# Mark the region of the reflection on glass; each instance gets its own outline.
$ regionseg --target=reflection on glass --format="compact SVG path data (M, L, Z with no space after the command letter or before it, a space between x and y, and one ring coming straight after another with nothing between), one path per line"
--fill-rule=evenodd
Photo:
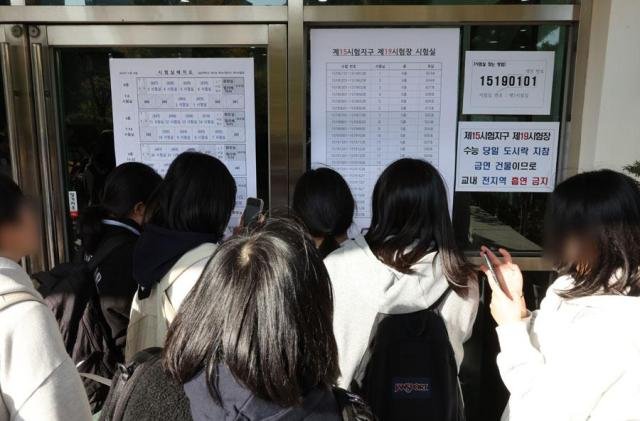
M522 193L456 192L454 200L454 224L459 244L468 249L476 250L481 245L504 247L515 252L541 253L542 235L542 226L548 193ZM488 26L468 27L464 29L464 50L537 51L555 51L554 76L551 109L551 114L547 116L488 116L460 115L460 120L475 121L560 121L562 112L563 78L565 69L567 28L563 26L551 25L539 26L512 26L500 27Z
M279 6L287 4L287 0L26 0L26 5L32 5L36 6L45 5L91 6L107 6L130 5L146 5L150 6L159 5L179 5L183 6L194 5L222 5L245 6ZM0 3L6 0L0 0Z
M574 0L305 0L305 5L472 5L495 4L572 4L577 2Z
M71 48L56 50L56 64L60 110L63 163L66 167L65 176L66 191L75 191L80 212L86 206L97 202L106 176L115 165L109 63L109 58L236 57L253 57L255 78L256 142L258 196L268 201L268 153L267 78L266 48ZM75 219L68 219L69 237L74 245L77 239L74 227Z
M2 80L0 78L0 173L11 176L11 163L7 124L6 117L6 113L4 93L4 88Z

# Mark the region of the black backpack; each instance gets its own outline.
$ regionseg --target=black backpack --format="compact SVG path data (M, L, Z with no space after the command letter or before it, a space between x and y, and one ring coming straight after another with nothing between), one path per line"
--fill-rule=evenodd
M111 385L111 389L100 415L100 421L128 421L132 419L163 419L177 421L191 421L188 399L181 386L167 376L160 367L162 348L151 348L142 351L134 356L131 362L126 365L120 364ZM334 388L333 392L344 421L376 421L368 405L358 396L342 389ZM166 405L159 409L151 402L144 408L136 407L142 405L132 396L137 387L148 389L153 387L156 395L161 396Z
M125 236L115 236L105 241L88 262L62 264L47 272L42 272L32 276L39 282L38 292L44 297L44 302L52 311L60 329L65 347L80 372L110 378L114 375L117 363L124 358L113 342L110 330L102 312L94 276L99 264L113 251L131 239ZM108 392L108 387L90 379L82 378L93 411L99 411Z
M370 404L374 414L382 421L411 421L415 420L464 421L464 408L458 384L457 367L453 350L449 340L445 324L440 314L443 303L451 292L450 287L430 308L408 314L378 314L373 326L369 346L357 368L350 389L362 397Z

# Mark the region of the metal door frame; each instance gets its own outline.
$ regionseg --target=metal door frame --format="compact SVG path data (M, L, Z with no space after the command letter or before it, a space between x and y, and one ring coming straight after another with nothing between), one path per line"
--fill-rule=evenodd
M27 27L21 24L0 24L0 66L4 89L2 93L5 97L7 125L13 178L19 183L24 193L30 196L38 198L42 197L42 186L40 182L40 174L38 166L34 164L34 160L38 153L34 112L33 107L33 92L30 75L30 60ZM33 272L45 269L46 239L45 235L41 244L39 252L23 262L28 270Z
M212 24L140 25L54 25L29 27L34 103L39 151L39 165L41 169L42 197L45 204L43 215L47 234L47 262L50 266L69 258L67 235L66 200L64 188L65 169L61 160L61 141L60 114L54 56L56 49L71 47L235 47L259 46L267 48L268 101L269 181L270 203L272 208L286 205L288 196L288 170L287 122L286 103L287 92L286 51L286 26L282 24L238 24L222 25Z

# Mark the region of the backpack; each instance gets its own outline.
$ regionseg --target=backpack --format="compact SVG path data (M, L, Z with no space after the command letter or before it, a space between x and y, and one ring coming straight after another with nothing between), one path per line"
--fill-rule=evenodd
M403 314L378 314L374 323L368 348L358 366L351 385L351 390L363 397L371 406L374 414L382 421L406 421L419 420L464 421L464 408L458 383L457 366L444 321L440 314L443 303L451 292L450 287L429 309Z
M112 382L111 389L100 415L100 421L125 421L125 413L127 418L139 418L131 414L129 407L140 404L132 399L133 392L138 387L147 388L151 386L157 388L157 394L166 402L170 403L162 407L170 408L171 413L163 412L160 418L147 411L157 410L151 401L148 409L144 409L145 419L170 419L174 421L186 421L191 420L189 402L183 388L165 375L156 373L161 360L162 348L148 348L136 354L130 363L125 365L119 364L117 372ZM333 393L344 421L376 421L367 404L359 396L342 389L334 388ZM138 408L138 412L143 412Z
M88 373L110 378L114 375L117 362L124 359L113 342L110 330L102 312L94 275L100 263L114 250L130 240L125 236L115 236L104 242L88 262L62 264L47 272L42 272L32 276L40 283L38 290L43 297L43 301L52 311L60 329L64 345L80 373ZM100 409L108 392L108 387L85 377L83 381L91 407L94 412Z

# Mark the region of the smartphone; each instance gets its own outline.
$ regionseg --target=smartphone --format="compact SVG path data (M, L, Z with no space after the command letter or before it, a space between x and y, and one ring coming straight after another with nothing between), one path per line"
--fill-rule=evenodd
M482 257L484 258L485 263L488 268L491 275L492 279L489 279L489 282L493 283L495 287L496 286L500 287L500 285L496 274L493 266L490 260L487 255L488 254L482 253Z
M257 220L262 212L263 211L264 203L262 199L249 197L247 199L245 209L243 213L242 218L244 226L248 226Z

